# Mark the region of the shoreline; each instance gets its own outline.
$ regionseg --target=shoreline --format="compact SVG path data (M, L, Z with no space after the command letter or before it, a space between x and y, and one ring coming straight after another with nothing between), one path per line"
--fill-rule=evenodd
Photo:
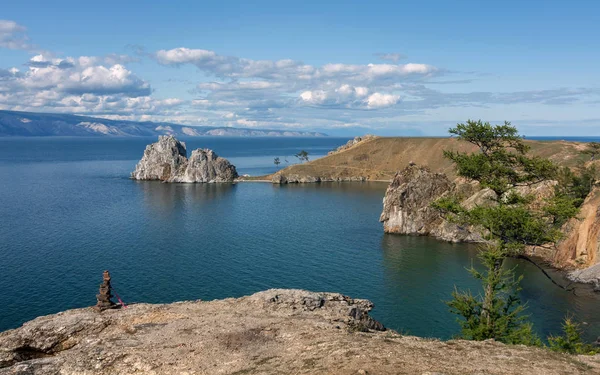
M270 183L274 185L294 185L307 184L330 183L358 183L371 182L386 183L390 184L392 180L366 180L362 181L354 180L325 180L306 182L299 182L273 183L272 179L263 178L249 179L241 178L233 181L234 183L243 182L266 182ZM263 175L259 177L264 177Z

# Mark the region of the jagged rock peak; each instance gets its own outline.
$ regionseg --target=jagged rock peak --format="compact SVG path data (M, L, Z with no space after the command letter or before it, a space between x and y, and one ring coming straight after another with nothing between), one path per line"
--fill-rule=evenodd
M212 149L195 149L188 160L185 142L178 141L173 135L159 136L159 137L158 142L148 145L145 150L142 158L132 173L131 178L138 180L159 180L165 182L186 182L190 183L201 182L232 182L238 175L235 167L226 159L218 156Z

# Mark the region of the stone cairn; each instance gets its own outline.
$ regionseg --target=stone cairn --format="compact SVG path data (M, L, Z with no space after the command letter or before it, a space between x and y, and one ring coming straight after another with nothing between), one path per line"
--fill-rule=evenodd
M111 279L110 275L108 271L103 271L103 281L99 288L99 294L96 295L97 299L97 303L95 307L98 311L103 311L109 309L115 308L117 305L110 299L113 297L111 293Z

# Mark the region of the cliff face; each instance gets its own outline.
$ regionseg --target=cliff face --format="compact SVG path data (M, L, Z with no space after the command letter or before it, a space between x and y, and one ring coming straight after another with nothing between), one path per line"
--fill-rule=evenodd
M385 232L390 233L416 235L430 235L443 240L454 242L476 242L481 241L480 236L470 230L448 222L441 217L438 211L431 207L431 203L440 198L457 190L456 184L450 181L445 174L431 172L428 168L411 165L396 174L386 192L383 202L383 211L379 220L383 223ZM474 194L467 200L469 205L484 199L485 194ZM457 189L466 190L471 190L471 185L465 184Z
M572 281L593 284L596 291L600 291L600 187L596 186L588 196L582 206L578 217L570 220L566 225L566 238L559 244L553 261L560 266L574 268L584 268L569 273L569 277Z
M35 319L14 330L0 333L0 374L60 375L179 374L415 374L435 373L454 374L478 373L495 374L582 374L600 370L599 358L560 355L541 349L505 345L491 341L482 342L452 341L447 342L403 336L391 331L382 332L383 326L368 315L373 306L369 301L351 298L335 293L317 293L299 290L269 290L246 297L205 302L197 301L181 302L165 305L135 304L126 309L97 312L91 308L72 310Z
M582 205L578 216L567 223L565 227L568 236L559 244L555 260L559 264L569 265L570 264L577 264L585 266L591 266L598 262L600 249L600 187L596 186L590 193Z
M186 182L190 183L199 182L232 182L238 175L235 167L227 160L216 155L212 150L204 149L194 150L188 160L185 143L179 141L172 136L159 136L158 142L148 145L145 150L142 158L130 176L135 180L158 180L166 182Z

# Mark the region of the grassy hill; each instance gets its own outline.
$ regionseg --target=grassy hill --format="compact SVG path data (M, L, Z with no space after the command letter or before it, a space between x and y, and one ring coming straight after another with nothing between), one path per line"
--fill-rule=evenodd
M390 137L378 137L365 140L346 150L309 162L288 167L277 173L287 176L293 175L318 177L322 180L342 180L363 177L369 180L391 180L396 172L404 168L411 162L429 167L433 172L443 172L452 177L454 173L452 163L443 157L443 150L474 151L475 147L465 142L459 141L453 138L412 138ZM532 154L548 158L559 164L572 167L590 158L580 153L585 147L585 143L561 141L526 141L532 148Z

